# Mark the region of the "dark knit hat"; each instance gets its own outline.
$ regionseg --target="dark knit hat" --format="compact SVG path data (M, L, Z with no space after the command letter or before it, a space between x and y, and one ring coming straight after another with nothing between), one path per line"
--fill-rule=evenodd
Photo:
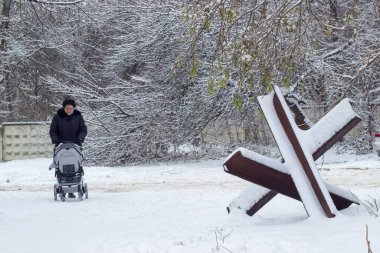
M76 107L76 103L74 99L71 97L69 96L65 98L62 104L64 108L66 105L73 105L71 106Z

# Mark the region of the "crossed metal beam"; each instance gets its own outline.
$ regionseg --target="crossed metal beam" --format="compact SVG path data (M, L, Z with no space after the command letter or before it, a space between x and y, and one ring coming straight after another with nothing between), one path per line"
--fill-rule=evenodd
M322 215L331 218L335 216L337 211L346 208L354 203L359 204L357 199L350 192L323 182L314 162L362 120L354 113L348 100L343 100L309 130L302 130L298 128L279 88L275 85L274 90L270 95L258 97L260 105L282 155L284 163L261 155L249 150L241 148L232 153L223 165L226 172L252 182L265 188L246 212L249 216L254 214L279 193L303 202L305 209L309 216Z

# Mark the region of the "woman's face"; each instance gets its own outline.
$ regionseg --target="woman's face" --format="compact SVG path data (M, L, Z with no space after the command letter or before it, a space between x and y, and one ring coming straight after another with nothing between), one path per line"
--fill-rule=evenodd
M65 113L69 116L73 114L74 110L74 109L73 105L69 105L69 104L65 106L64 109Z

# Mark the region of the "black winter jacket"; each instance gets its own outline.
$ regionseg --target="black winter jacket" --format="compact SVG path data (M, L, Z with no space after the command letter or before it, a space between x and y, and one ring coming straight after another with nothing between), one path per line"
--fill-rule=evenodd
M64 111L61 107L54 116L51 124L49 133L53 144L55 144L71 142L80 145L84 140L87 134L87 127L82 116L80 111L74 110L73 114L69 116Z

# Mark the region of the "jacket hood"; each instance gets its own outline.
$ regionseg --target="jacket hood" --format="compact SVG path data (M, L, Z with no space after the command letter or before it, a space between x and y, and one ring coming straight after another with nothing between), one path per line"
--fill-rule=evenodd
M58 116L63 117L67 116L67 115L64 110L65 109L61 108L57 111ZM74 109L73 115L81 115L81 112L76 109Z

